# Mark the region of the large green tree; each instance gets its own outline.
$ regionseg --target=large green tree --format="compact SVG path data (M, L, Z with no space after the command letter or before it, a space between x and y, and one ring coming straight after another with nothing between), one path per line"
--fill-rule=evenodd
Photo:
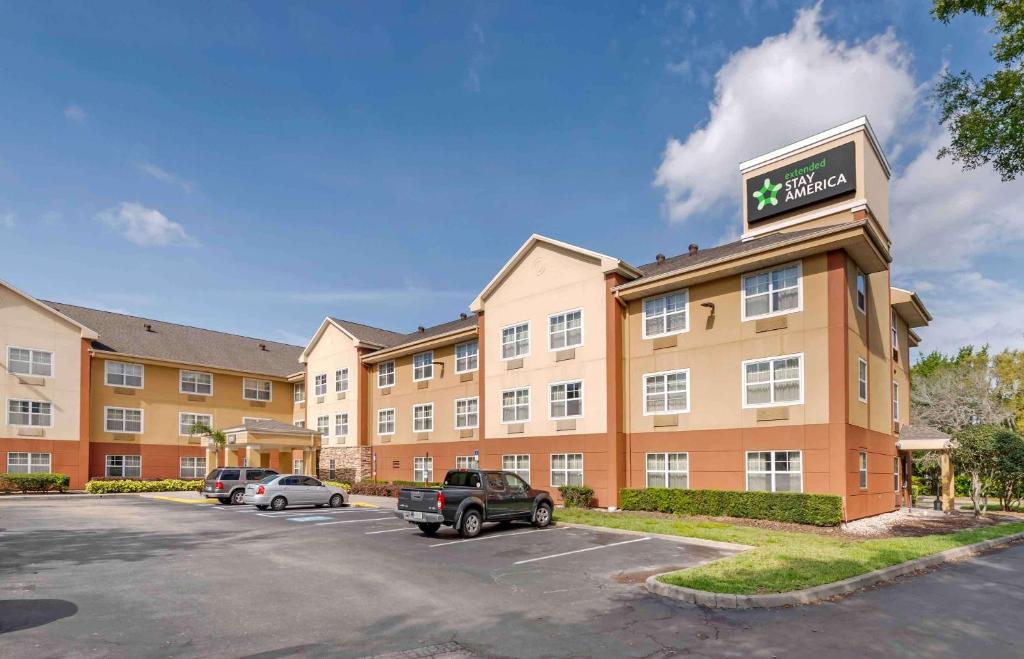
M941 120L951 135L950 145L940 150L939 157L949 156L968 170L990 163L1004 180L1012 180L1024 171L1024 2L1020 0L934 0L932 12L934 17L946 24L959 15L966 14L994 18L995 24L992 31L999 38L991 51L998 70L977 79L965 69L958 73L946 72L936 86L935 95Z
M1006 401L1000 393L991 358L986 347L976 350L970 345L960 349L956 356L951 357L935 352L923 357L912 369L911 410L912 422L930 426L951 434L974 424L1003 424L1011 418Z

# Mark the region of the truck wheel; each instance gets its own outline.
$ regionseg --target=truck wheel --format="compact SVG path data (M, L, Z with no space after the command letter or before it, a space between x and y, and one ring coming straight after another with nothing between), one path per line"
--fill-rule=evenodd
M543 503L538 506L534 516L534 526L541 528L547 527L551 521L551 509L550 505L546 503Z
M480 513L475 510L470 510L464 513L459 531L461 537L466 538L476 537L480 533L482 525L482 519Z
M419 523L417 525L424 535L431 536L435 535L439 529L441 525L440 523Z

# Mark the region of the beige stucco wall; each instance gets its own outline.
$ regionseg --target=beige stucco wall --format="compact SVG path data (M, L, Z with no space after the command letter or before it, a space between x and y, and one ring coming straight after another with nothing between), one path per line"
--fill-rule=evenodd
M899 386L899 416L898 421L902 424L909 424L911 420L910 394L911 390L910 368L911 364L908 330L908 326L905 320L897 314L896 316L897 322L898 358L893 364L893 379Z
M356 348L351 337L333 325L329 325L314 346L307 352L306 377L306 404L304 410L298 410L297 418L304 418L308 429L316 429L318 416L328 416L330 433L322 439L322 446L356 446L358 441L358 416L360 412L358 382L360 364ZM335 389L335 376L337 369L348 368L348 390L341 399ZM313 391L316 374L327 374L327 392L321 403ZM335 414L348 413L348 435L339 438L335 433Z
M501 391L529 386L531 403L530 420L524 424L524 433L515 437L605 433L607 426L607 386L605 309L606 293L604 277L600 265L582 256L545 243L537 243L484 302L486 338L485 342L486 376L486 434L488 438L508 436L506 425L501 423ZM556 352L548 350L548 318L551 314L578 309L583 309L583 346L576 348L574 359L556 362ZM576 419L576 430L556 431L557 422L549 418L549 384L571 380L583 380L583 417ZM530 324L530 350L520 369L508 370L501 351L502 327L528 321Z
M867 275L867 310L864 314L856 308L856 264L850 259L847 266L848 295L847 300L848 340L848 400L849 422L853 425L888 434L892 433L891 412L891 390L892 372L890 368L889 281L888 272L884 271ZM868 399L865 403L859 399L858 378L858 358L864 358L868 364Z

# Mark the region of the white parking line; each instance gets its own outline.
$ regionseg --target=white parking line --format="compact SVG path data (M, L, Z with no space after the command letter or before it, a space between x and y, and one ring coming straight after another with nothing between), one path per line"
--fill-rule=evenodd
M402 527L404 528L391 529L366 532L363 534L376 534L396 532L403 531L415 531L419 530L414 528L408 527Z
M648 540L652 537L645 537L636 539L576 550L545 556L528 559L515 562L513 565L519 565L544 560L580 553L604 549Z
M390 515L389 517L385 517L366 519L361 519L345 520L326 522L320 522L313 525L326 525L335 524L352 523L367 522L387 520L396 520L398 519Z
M550 529L537 529L512 533L495 533L482 537L449 541L427 546L431 548L463 543L510 537L551 530L565 529L569 527L557 527Z
M377 512L366 509L333 509L325 510L313 508L303 509L280 511L263 511L255 513L260 516L273 517L279 517L300 516L314 514L349 514L363 512Z

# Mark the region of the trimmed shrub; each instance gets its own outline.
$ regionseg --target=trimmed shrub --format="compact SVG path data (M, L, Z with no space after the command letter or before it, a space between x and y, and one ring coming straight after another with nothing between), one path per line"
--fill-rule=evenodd
M54 490L64 492L68 487L70 480L68 475L60 473L44 472L40 473L5 473L0 476L6 489L18 490L24 493L31 492L42 492Z
M176 491L201 491L203 480L189 480L171 479L147 481L122 479L118 480L91 480L86 483L85 492L93 494L157 492Z
M620 502L622 510L652 511L685 515L722 516L767 520L824 526L836 526L842 522L842 498L836 495L747 491L696 490L658 488L632 489L620 490Z
M593 489L584 485L563 485L558 487L560 493L565 507L570 508L591 508L594 495Z
M353 484L350 491L351 494L370 496L377 496L398 498L399 494L400 486L389 484L370 481L362 481Z
M443 487L443 483L437 482L420 482L401 480L395 480L390 483L402 487L412 487L435 488L439 488Z
M324 480L323 483L328 486L336 487L350 493L352 489L352 484L350 483L334 481L330 481Z

